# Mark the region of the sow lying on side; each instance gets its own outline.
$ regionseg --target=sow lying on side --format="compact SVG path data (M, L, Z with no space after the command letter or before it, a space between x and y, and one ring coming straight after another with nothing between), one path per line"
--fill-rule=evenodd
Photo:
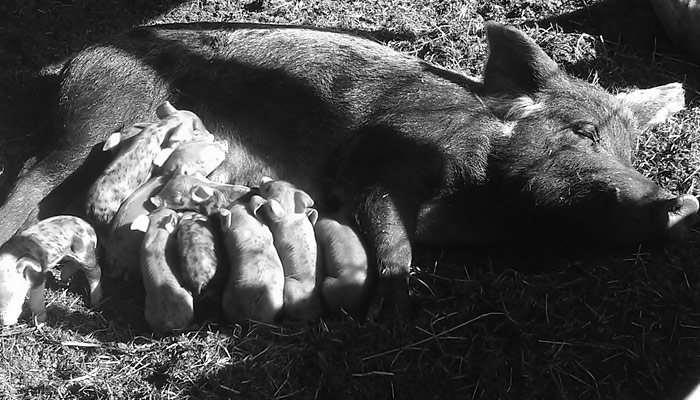
M264 176L287 180L314 198L321 213L341 211L357 223L371 262L378 268L376 301L388 315L407 311L407 282L413 242L470 243L543 235L575 241L617 243L659 240L683 233L685 217L698 212L698 200L688 195L674 196L632 169L631 159L638 132L683 107L683 90L678 83L614 96L593 85L566 75L529 37L514 28L488 23L485 28L490 52L481 81L448 71L357 36L317 29L243 24L205 24L140 27L83 50L70 60L62 72L58 108L64 141L20 180L0 214L0 241L9 237L36 208L35 199L42 198L80 165L92 146L123 126L155 118L151 111L165 99L200 116L216 139L229 142L225 161L210 177L213 181L252 186Z

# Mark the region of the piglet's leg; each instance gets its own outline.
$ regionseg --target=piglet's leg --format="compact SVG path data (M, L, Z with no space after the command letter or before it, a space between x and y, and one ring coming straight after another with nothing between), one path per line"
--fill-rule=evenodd
M95 261L94 256L85 262L72 259L61 268L61 280L66 283L80 268L84 271L88 282L90 295L90 306L95 307L101 300L103 296L101 284L101 269Z
M103 295L101 283L101 269L97 262L95 251L96 245L96 239L93 234L88 241L81 237L76 237L73 243L72 248L75 253L71 257L74 262L82 268L86 276L88 282L90 295L90 306L95 307L102 299Z
M93 254L92 261L88 263L82 264L83 269L87 278L88 283L90 292L90 306L94 307L101 302L103 295L101 283L101 268L97 263Z
M30 289L29 304L36 325L43 325L46 321L47 316L46 312L45 303L45 283L43 280L42 283Z

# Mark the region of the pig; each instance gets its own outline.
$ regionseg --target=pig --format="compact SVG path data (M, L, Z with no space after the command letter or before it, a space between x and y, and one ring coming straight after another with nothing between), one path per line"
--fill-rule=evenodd
M27 292L30 294L29 304L36 323L44 323L46 319L44 284L46 273L62 261L69 261L61 270L61 279L67 281L79 268L84 271L88 281L91 307L97 306L102 298L101 271L96 259L97 236L92 227L85 221L75 216L56 216L41 221L15 235L0 247L0 325L12 325L18 321Z
M182 170L183 168L188 172L185 174L199 174L204 176L208 175L222 163L225 157L228 146L228 141L217 141L215 142L193 142L181 145L170 153L168 158L160 165L157 162L157 173L161 175L169 175Z
M332 315L337 315L344 312L357 319L362 319L365 314L365 309L371 297L371 280L368 276L369 260L367 253L359 234L351 223L342 214L320 217L314 226L318 250L318 261L321 266L317 271L321 276L321 292L326 310Z
M183 286L191 292L196 302L200 299L208 297L213 298L217 297L221 273L218 272L219 257L217 253L217 240L214 229L209 218L196 212L187 211L182 213L178 226L177 235L177 244L179 259L180 275Z
M139 217L131 224L134 229L145 230L144 240L140 249L140 264L144 287L146 291L144 313L147 322L157 335L163 335L175 330L183 329L192 322L194 313L193 298L190 292L183 287L177 275L178 268L177 245L177 232L178 216L175 211L168 209L160 209L146 216Z
M196 175L176 174L167 183L160 192L151 198L152 204L157 207L166 207L177 210L183 210L200 211L203 203L208 203L209 212L203 212L208 215L215 213L221 208L225 208L231 205L237 200L250 195L251 191L250 187L239 185L232 185L213 182L201 175Z
M112 221L108 237L104 241L104 258L106 266L106 274L113 279L122 278L126 279L139 278L141 273L139 249L143 240L144 232L131 229L131 225L137 217L148 214L155 209L149 199L160 191L169 178L164 175L152 178L138 188L122 203Z
M269 227L272 233L274 245L281 260L284 272L284 304L283 313L285 317L292 320L305 321L318 317L322 311L322 307L320 295L317 285L317 249L313 226L318 215L316 210L301 207L302 211L298 213L294 211L295 207L294 201L288 204L292 209L288 212L277 199L273 197L266 200L255 194L250 201L250 206L258 219ZM288 192L294 193L294 190L283 190L280 194ZM283 198L295 196L279 196Z
M56 149L19 180L0 213L0 241L38 213L36 203L73 172L105 134L151 116L153 106L167 100L200 116L216 139L230 141L226 160L208 177L215 182L252 186L264 176L289 181L312 197L319 212L344 211L356 224L378 277L370 316L387 320L409 315L408 281L414 244L476 244L523 240L560 241L589 248L682 238L688 218L698 212L698 201L693 195L673 195L632 168L632 155L639 132L684 108L684 90L676 83L614 95L595 85L567 75L531 38L518 29L494 23L484 25L489 54L480 78L443 68L355 35L315 28L241 24L199 23L140 27L87 47L69 60L61 72L57 109L57 137L62 137Z
M284 305L284 292L285 280L283 267L274 245L272 234L267 226L262 223L251 214L248 203L238 200L228 209L222 209L219 214L224 241L224 246L230 264L229 275L222 297L222 306L224 314L230 322L239 323L249 319L267 323L275 323L279 318Z

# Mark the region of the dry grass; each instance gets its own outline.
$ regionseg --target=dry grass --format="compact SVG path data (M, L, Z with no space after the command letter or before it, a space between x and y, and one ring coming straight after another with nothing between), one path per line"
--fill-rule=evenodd
M700 379L700 273L697 260L700 253L700 233L694 232L686 243L664 248L643 247L602 254L564 254L545 248L417 249L411 283L415 308L412 319L390 326L347 319L317 321L299 326L227 325L212 320L200 322L189 331L162 339L151 338L143 317L143 292L137 283L106 281L107 298L95 312L84 307L85 283L79 279L69 285L51 280L48 292L49 322L39 329L29 322L27 309L22 324L0 331L0 398L77 399L108 398L326 398L339 399L428 398L443 399L550 398L597 399L682 398ZM256 0L247 4L228 0L103 2L14 0L0 4L0 33L7 44L0 47L0 121L0 160L3 164L0 185L19 171L19 165L41 145L40 128L25 110L35 97L28 76L102 36L141 23L216 21L248 21L315 25L361 32L397 49L451 68L479 74L485 55L482 24L486 18L518 25L529 32L567 71L615 90L684 80L689 90L690 109L640 138L637 166L670 190L699 194L700 71L664 40L644 1L504 1L470 2L414 0L356 1L312 0L308 1Z

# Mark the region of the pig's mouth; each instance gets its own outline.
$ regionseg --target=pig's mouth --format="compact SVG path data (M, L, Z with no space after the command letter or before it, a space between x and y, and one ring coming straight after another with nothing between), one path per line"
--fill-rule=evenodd
M673 240L683 240L688 233L692 220L696 218L700 205L697 198L689 194L685 194L676 197L653 200L644 204L634 205L633 199L620 203L615 212L610 216L613 226L610 226L612 232L616 232L618 237L627 237L629 241L642 242Z
M696 216L700 207L700 203L696 197L688 194L686 194L670 200L666 203L667 223L666 227L669 235L672 239L682 239L687 233L687 229L689 220Z

